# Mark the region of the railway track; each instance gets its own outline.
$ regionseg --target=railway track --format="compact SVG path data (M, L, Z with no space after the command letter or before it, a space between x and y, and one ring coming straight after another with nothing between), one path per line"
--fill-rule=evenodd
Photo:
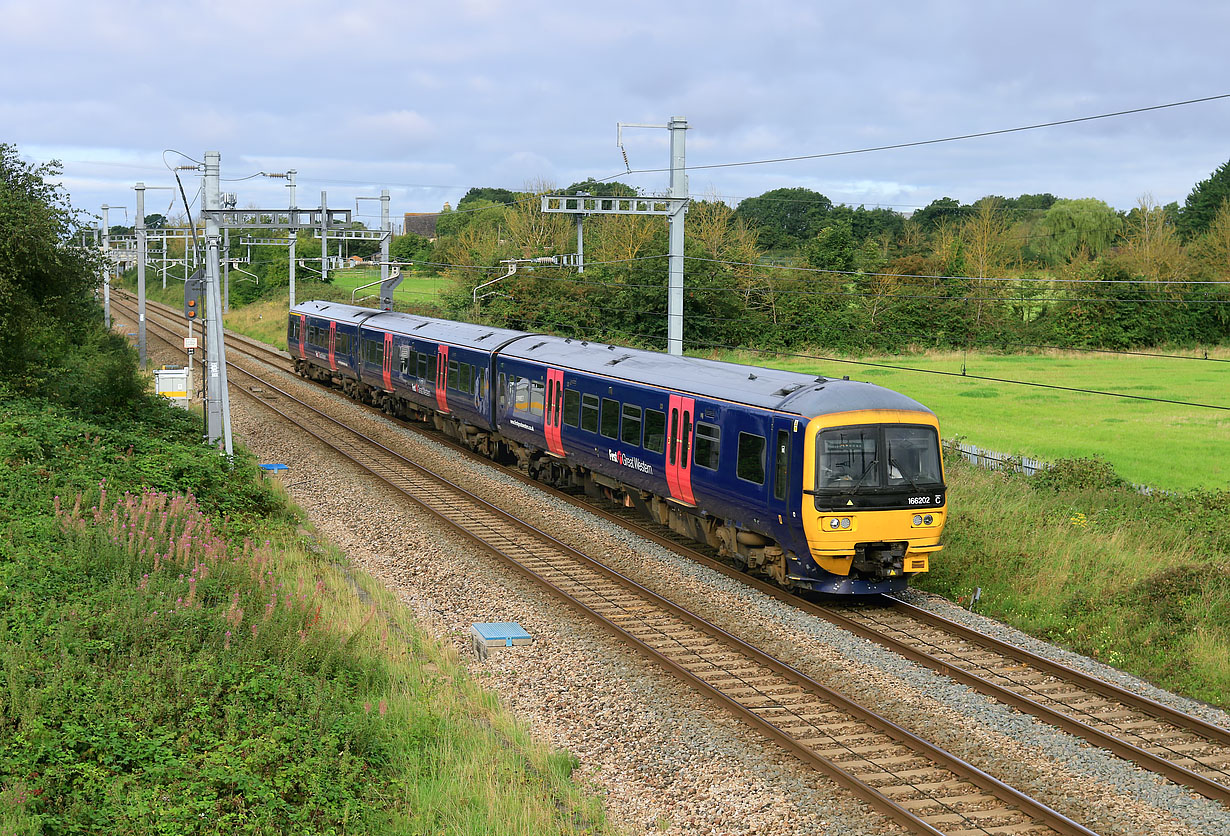
M507 512L492 505L307 404L259 374L230 363L233 369L252 383L235 387L417 504L476 545L506 561L684 681L747 722L911 832L955 836L998 833L1022 834L1091 834L1084 827L813 680L801 672L645 588ZM178 345L172 337L162 337L170 346Z

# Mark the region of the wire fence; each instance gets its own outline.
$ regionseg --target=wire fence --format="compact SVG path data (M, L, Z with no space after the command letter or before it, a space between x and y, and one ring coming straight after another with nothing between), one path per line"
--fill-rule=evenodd
M982 449L974 445L953 440L945 443L947 449L960 455L974 465L991 470L1017 472L1032 476L1051 467L1050 463L1042 460ZM1137 492L1147 496L1170 493L1145 485L1132 483L1130 487Z

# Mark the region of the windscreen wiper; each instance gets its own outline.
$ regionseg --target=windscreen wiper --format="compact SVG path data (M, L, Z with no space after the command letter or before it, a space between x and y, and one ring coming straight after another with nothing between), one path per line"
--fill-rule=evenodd
M908 474L905 468L904 468L894 459L890 457L890 466L895 467L903 478L907 480L916 492L921 492L922 489L919 486Z

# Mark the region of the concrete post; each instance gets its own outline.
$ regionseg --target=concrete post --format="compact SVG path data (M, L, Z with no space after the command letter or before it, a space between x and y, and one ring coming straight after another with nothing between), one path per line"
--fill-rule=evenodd
M328 225L327 196L326 192L322 189L320 206L321 208L321 216L320 220L321 228L321 252L322 256L321 273L321 282L328 282L328 250L327 237Z
M381 193L381 228L384 233L381 239L381 258L380 278L383 283L388 280L389 268L391 236L390 203L389 189L383 189Z

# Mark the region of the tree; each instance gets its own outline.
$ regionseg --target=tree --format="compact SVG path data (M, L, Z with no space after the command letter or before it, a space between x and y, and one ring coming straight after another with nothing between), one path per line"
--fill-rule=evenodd
M53 184L62 172L57 162L36 166L23 162L14 146L0 143L0 375L18 385L89 412L122 408L144 390L136 371L135 354L120 336L106 332L101 323L101 310L91 297L100 280L101 261L96 251L79 246L83 228L61 187Z
M1230 162L1226 162L1216 169L1210 177L1196 184L1187 197L1184 205L1175 221L1177 229L1185 241L1190 240L1205 232L1210 226L1216 213L1224 202L1230 198Z
M806 188L781 188L766 192L758 197L747 198L740 202L734 213L759 233L761 245L768 249L789 248L798 247L818 233L833 208L831 200L825 196Z
M572 184L563 190L563 194L584 194L602 197L634 197L638 194L634 188L618 181L602 182L590 179Z
M971 208L962 205L959 200L948 197L944 197L934 200L922 209L915 212L911 217L916 222L928 233L935 231L941 224L957 224L965 218L970 212Z
M1093 259L1115 242L1122 228L1122 220L1114 209L1104 202L1095 198L1057 200L1043 215L1039 231L1046 237L1042 249L1052 263L1070 262L1079 252Z
M1124 232L1121 259L1126 266L1140 276L1151 281L1175 280L1183 276L1186 267L1185 256L1173 222L1165 208L1156 204L1151 195L1147 194L1139 198L1138 205L1128 215Z
M809 242L804 249L804 257L808 265L817 269L842 272L853 271L856 267L859 250L848 222L838 222L820 230L816 238Z
M483 201L483 205L492 204L511 204L518 198L513 192L507 189L495 187L473 187L458 201L457 208L460 209L464 206L468 208L474 208L474 204Z

